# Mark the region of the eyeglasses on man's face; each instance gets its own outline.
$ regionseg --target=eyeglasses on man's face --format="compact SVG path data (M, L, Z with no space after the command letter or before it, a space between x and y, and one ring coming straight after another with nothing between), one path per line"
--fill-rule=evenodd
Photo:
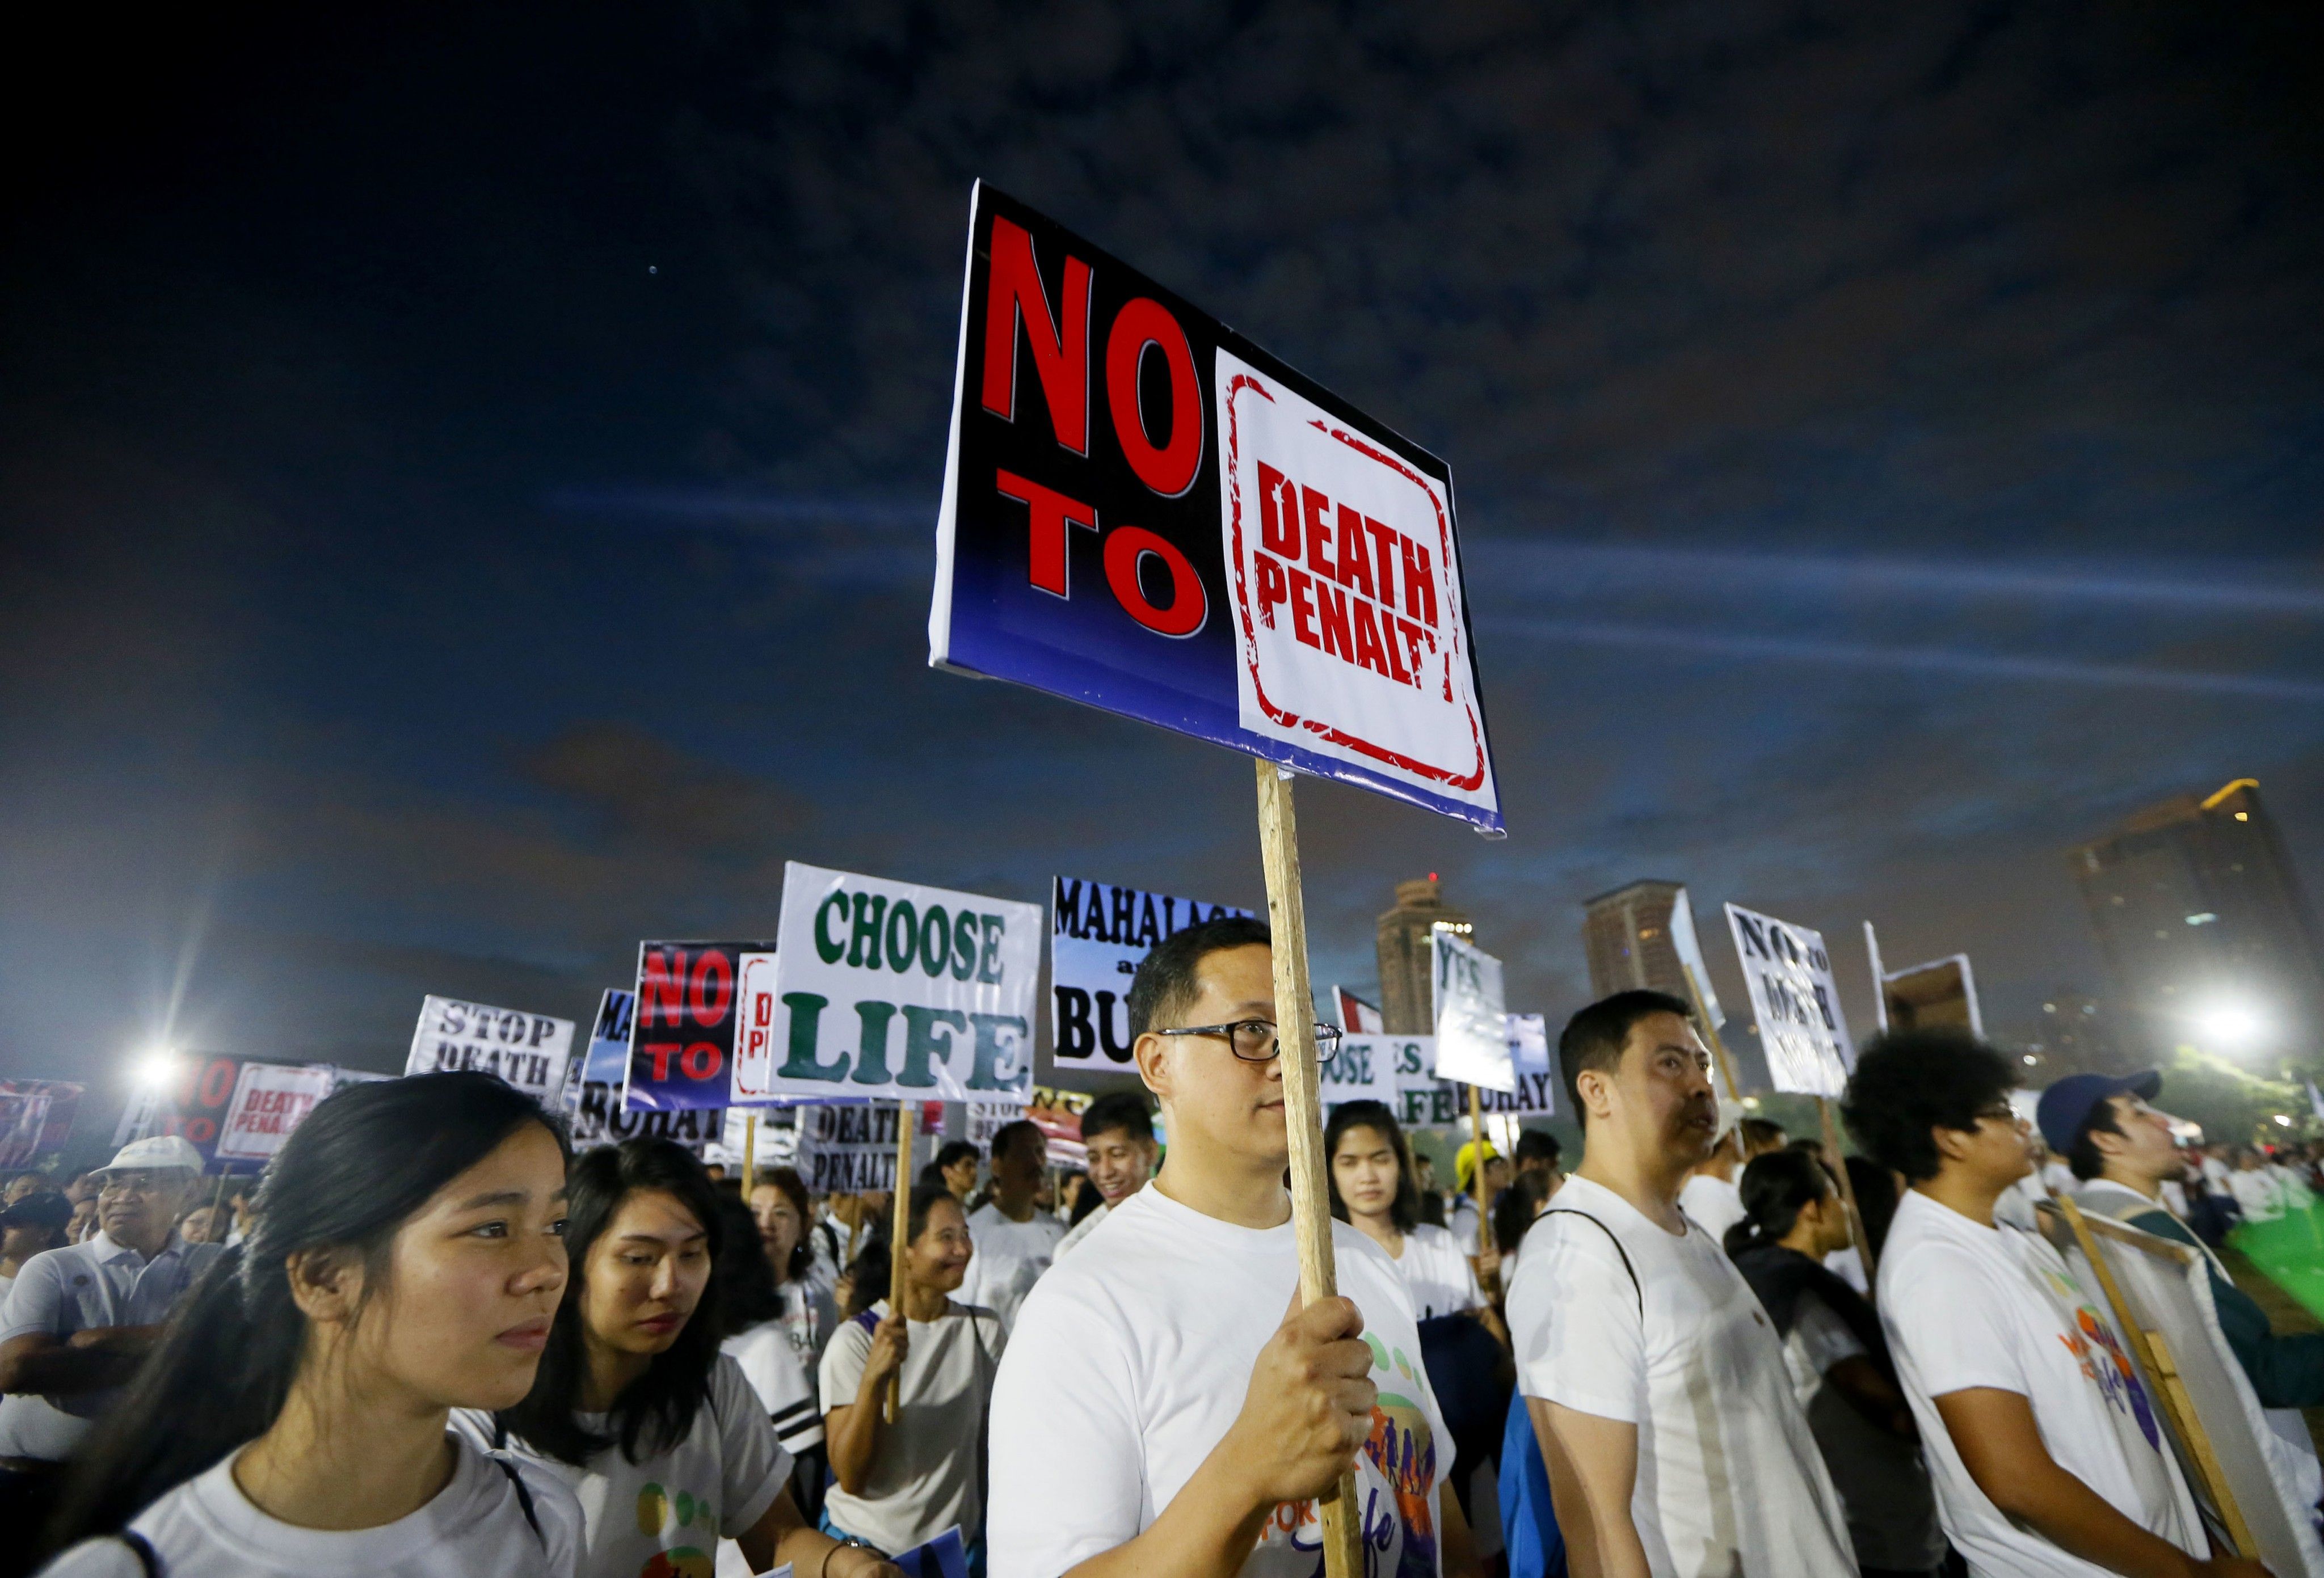
M1204 1036L1225 1039L1238 1060L1252 1062L1267 1062L1276 1058L1279 1050L1278 1026L1272 1021L1250 1019L1226 1023L1159 1030L1154 1033L1168 1036ZM1318 1058L1328 1058L1335 1052L1343 1031L1338 1026L1317 1023L1314 1027Z

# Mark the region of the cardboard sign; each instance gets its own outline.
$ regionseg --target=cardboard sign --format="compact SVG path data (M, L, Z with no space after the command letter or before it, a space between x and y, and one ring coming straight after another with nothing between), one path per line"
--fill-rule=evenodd
M1784 1092L1835 1096L1841 1095L1855 1061L1828 954L1820 933L1728 904L1726 908L1774 1088Z
M930 663L1018 683L1423 805L1499 835L1502 827L1462 590L1450 473L1443 463L1285 366L1223 325L1035 211L981 183L975 188L930 628Z
M431 995L425 998L407 1061L406 1076L464 1069L489 1072L552 1109L558 1106L574 1030L572 1021Z
M995 1100L1023 1094L1030 1086L1043 912L1041 906L793 864L786 864L779 950L774 958L744 957L736 968L736 1001L744 1023L734 1041L732 1099L735 1105L880 1096L945 1101Z
M1679 889L1668 922L1674 951L1692 979L1703 1010L1713 1027L1723 1027L1727 1019L1717 996L1702 948L1692 912L1691 901L1684 887Z
M1513 1069L1520 1075L1530 1073L1545 1074L1553 1071L1545 1015L1536 1014L1511 1014L1507 1016L1508 1038Z
M1898 1031L1942 1028L1960 1030L1982 1040L1982 1020L1970 960L1967 954L1957 955L1881 975L1886 1024Z
M1434 995L1435 1007L1435 1075L1439 1078L1504 1092L1514 1089L1516 1076L1505 1004L1501 962L1451 931L1440 929L1432 933Z
M1134 1069L1128 1023L1127 995L1138 966L1155 945L1177 931L1219 917L1250 915L1249 910L1059 876L1055 879L1050 938L1053 1049L1057 1069L1094 1068L1126 1073Z
M624 1074L623 1109L650 1112L717 1111L737 1104L733 1097L738 1019L738 987L746 972L770 983L775 947L764 941L650 940L641 942Z
M799 1109L796 1163L811 1194L892 1191L896 1184L898 1104L874 1101L813 1106ZM914 1169L926 1145L915 1133ZM910 1113L917 1132L919 1114Z
M69 1139L84 1086L74 1082L29 1078L0 1080L0 1169L26 1169L45 1164L60 1156Z
M1357 1049L1366 1050L1386 1082L1381 1088L1366 1094L1390 1104L1406 1127L1440 1127L1466 1123L1468 1093L1464 1085L1438 1079L1433 1072L1436 1059L1434 1038L1424 1036L1348 1036L1342 1038L1342 1055ZM1527 1117L1548 1117L1556 1114L1559 1077L1554 1068L1516 1070L1510 1091L1480 1090L1480 1108L1484 1113ZM1512 1041L1528 1032L1523 1022L1540 1019L1538 1015L1509 1015ZM1326 1094L1326 1104L1353 1097Z
M229 1171L235 1163L260 1166L270 1161L296 1125L337 1087L339 1072L329 1065L280 1065L252 1062L243 1066L213 1151L216 1161Z

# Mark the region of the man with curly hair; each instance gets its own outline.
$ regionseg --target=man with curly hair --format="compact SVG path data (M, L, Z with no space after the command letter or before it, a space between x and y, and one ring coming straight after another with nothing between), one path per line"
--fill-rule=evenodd
M1914 1032L1881 1038L1862 1053L1841 1106L1848 1127L1872 1159L1909 1180L1878 1263L1877 1302L1901 1381L1923 1438L1943 1530L1979 1578L2079 1578L2108 1573L2171 1578L2207 1573L2255 1578L2264 1568L2240 1558L2197 1559L2208 1545L2188 1491L2163 1438L2154 1407L2104 1318L2054 1249L2039 1236L1995 1224L1994 1202L2032 1168L2031 1132L2012 1108L2013 1062L1988 1046L1955 1032Z

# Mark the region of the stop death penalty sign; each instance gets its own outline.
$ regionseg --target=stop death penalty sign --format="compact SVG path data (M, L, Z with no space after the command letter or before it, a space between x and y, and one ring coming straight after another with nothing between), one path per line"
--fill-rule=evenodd
M1101 249L980 182L974 191L929 631L932 665L1018 683L1247 752L1260 759L1258 784L1303 1296L1310 1301L1334 1292L1295 812L1283 767L1339 778L1501 833L1502 824L1463 594L1448 467ZM1351 1480L1323 1512L1323 1547L1332 1578L1351 1578L1362 1564Z

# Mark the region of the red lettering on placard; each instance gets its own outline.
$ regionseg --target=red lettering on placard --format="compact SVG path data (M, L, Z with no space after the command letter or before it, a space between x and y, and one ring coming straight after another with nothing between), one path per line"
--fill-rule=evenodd
M1381 640L1371 604L1361 597L1352 598L1351 616L1355 640L1356 661L1359 665L1390 678L1386 649Z
M681 1044L677 1042L647 1042L641 1045L640 1050L651 1060L651 1072L650 1078L656 1082L668 1081L670 1060L681 1052Z
M1065 261L1060 316L1053 315L1037 267L1030 234L1008 219L995 216L991 230L981 401L988 411L1013 423L1019 323L1022 322L1058 444L1077 454L1089 453L1088 339L1092 277L1088 264L1068 254Z
M1181 550L1157 534L1135 526L1118 526L1107 536L1102 560L1109 584L1123 609L1144 628L1170 638L1182 638L1199 631L1207 618L1207 599L1197 572ZM1168 570L1174 586L1171 603L1158 607L1148 600L1139 580L1139 567L1148 555L1161 561Z
M1398 535L1380 522L1366 517L1365 525L1376 550L1375 563L1378 581L1376 598L1385 608L1392 609L1396 603L1395 576Z
M1314 612L1313 579L1306 572L1295 565L1288 569L1294 634L1296 639L1312 647L1320 644L1314 628Z
M1287 599L1287 588L1283 566L1277 559L1264 553L1255 555L1259 592L1259 612L1261 622L1271 629L1275 627L1274 609Z
M1029 530L1028 582L1036 588L1063 599L1070 596L1070 558L1067 541L1068 525L1094 530L1097 526L1095 509L1002 468L997 471L997 491L1028 505Z
M1406 537L1401 544L1405 573L1405 613L1422 621L1432 629L1437 625L1436 597L1429 552L1425 546Z
M1347 610L1347 593L1341 588L1319 577L1314 587L1323 651L1351 663L1355 661Z
M215 1060L204 1069L198 1094L198 1105L207 1107L219 1106L229 1099L238 1071L236 1064L230 1060Z
M690 979L690 1005L696 1024L705 1029L722 1023L731 1004L733 992L732 966L721 950L706 950L698 958Z
M1302 484L1301 493L1307 564L1313 573L1323 580L1336 580L1336 568L1329 552L1331 526L1325 517L1331 504L1326 496Z
M683 991L687 965L687 951L682 949L669 950L655 949L649 951L639 989L637 1009L641 1025L678 1024L683 1018Z
M1343 503L1338 507L1338 539L1339 555L1338 580L1368 598L1374 596L1374 585L1365 540L1366 520L1357 510Z
M1260 494L1261 547L1267 552L1284 559L1296 560L1300 553L1297 488L1274 468L1260 461L1257 467Z
M687 1078L699 1081L707 1080L718 1073L723 1063L723 1050L712 1042L696 1042L687 1045L679 1059L681 1069Z
M1203 451L1203 418L1197 374L1185 335L1171 313L1150 298L1139 298L1127 304L1117 316L1109 335L1106 360L1108 401L1114 430L1132 470L1145 485L1160 496L1175 498L1184 494L1195 480ZM1149 347L1161 351L1170 380L1171 432L1167 444L1157 449L1148 436L1139 394L1143 357Z

